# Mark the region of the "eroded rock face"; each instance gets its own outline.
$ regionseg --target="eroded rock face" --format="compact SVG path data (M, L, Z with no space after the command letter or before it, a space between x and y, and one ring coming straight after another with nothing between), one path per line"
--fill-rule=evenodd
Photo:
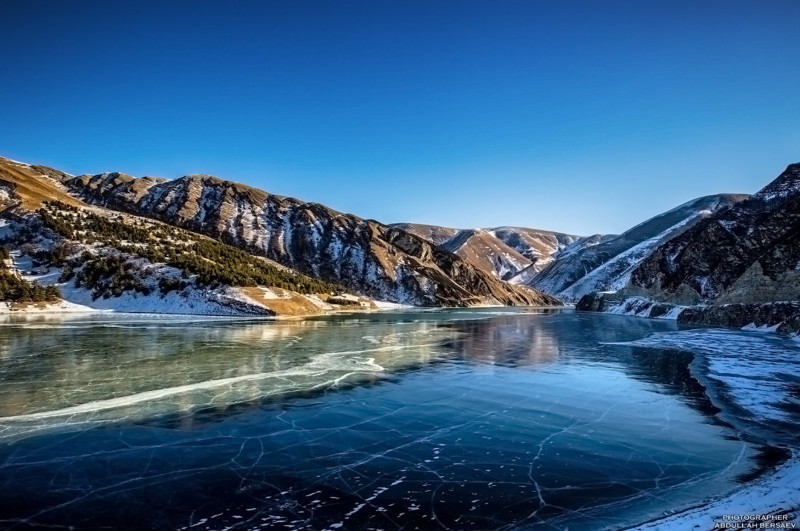
M800 168L800 164L793 164L765 188L743 201L701 221L682 234L673 238L660 246L633 271L626 291L642 294L659 300L681 304L693 304L711 301L722 304L742 303L746 304L771 302L778 300L800 300Z
M614 293L601 293L595 292L583 296L576 305L576 310L581 311L604 312L643 317L670 319L676 318L685 308L681 306L664 303L660 303L641 297L617 298Z
M484 304L549 305L560 304L557 300L527 287L509 285L472 266L457 256L403 230L335 211L322 205L270 194L251 187L205 175L193 175L170 181L152 178L136 178L116 173L71 178L64 183L67 187L86 202L157 219L209 235L315 277L339 283L357 292L376 299L420 305L469 305Z

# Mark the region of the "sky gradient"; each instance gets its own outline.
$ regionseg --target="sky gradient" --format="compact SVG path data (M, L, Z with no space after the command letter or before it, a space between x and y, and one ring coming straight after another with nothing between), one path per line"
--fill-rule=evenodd
M72 2L3 0L0 51L4 75L0 85L0 155L27 162L46 164L76 174L110 171L175 178L185 174L207 173L388 223L406 221L461 227L517 225L581 234L621 232L651 216L696 197L719 192L754 193L800 157L800 1L607 2L465 1L261 2Z

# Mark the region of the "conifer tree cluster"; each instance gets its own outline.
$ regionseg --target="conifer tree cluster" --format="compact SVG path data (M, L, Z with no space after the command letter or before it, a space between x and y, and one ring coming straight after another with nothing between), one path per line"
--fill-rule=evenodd
M0 301L25 302L52 302L60 300L61 296L60 290L54 286L42 286L36 282L27 281L11 271L10 271L5 262L11 257L8 250L5 246L0 246Z
M265 260L238 248L176 227L142 220L127 222L112 219L95 213L83 211L60 202L49 202L39 212L42 224L65 238L112 248L127 254L144 258L153 263L163 263L183 271L185 277L194 276L198 285L216 287L224 285L244 287L261 286L276 287L307 294L336 292L343 290L340 286L276 267ZM80 259L65 260L55 248L50 260L65 268L65 280L72 278L73 270L82 268L78 281L81 285L95 289L96 295L116 294L129 289L142 292L147 288L130 273L131 264L120 258L115 261L108 256L97 258L86 252ZM161 279L159 286L162 293L186 288L186 280L173 279Z

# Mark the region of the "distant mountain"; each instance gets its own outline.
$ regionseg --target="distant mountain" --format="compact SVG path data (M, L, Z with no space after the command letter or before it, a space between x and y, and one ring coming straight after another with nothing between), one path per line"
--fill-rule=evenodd
M560 304L557 300L528 287L510 285L470 265L456 255L404 230L336 211L323 205L275 195L244 185L205 175L192 175L173 180L133 177L117 173L62 178L61 182L69 192L87 203L151 218L204 234L318 279L339 284L357 293L379 300L427 306L443 305L464 306L483 304L545 305Z
M592 292L619 289L627 283L632 270L660 244L681 233L703 218L745 199L747 195L721 194L695 199L642 223L620 235L608 235L600 234L584 237L543 230L514 227L503 227L479 229L458 229L429 225L405 223L393 225L434 243L443 249L454 253L479 270L516 285L526 285L565 301L576 302L583 296Z
M628 282L614 294L591 294L580 301L579 308L617 311L651 316L667 311L667 305L691 306L681 312L678 319L683 322L740 326L748 324L778 326L787 331L800 331L800 164L792 164L771 183L756 194L704 217L685 230L655 247L630 273Z
M598 235L580 239L563 249L551 263L526 283L531 286L566 301L578 301L582 296L595 291L616 290L622 288L627 282L633 269L660 244L691 228L694 224L718 211L723 210L745 199L747 195L721 194L702 197L688 202L646 221L619 235Z
M396 223L389 226L401 229L425 239L437 245L440 245L451 238L455 235L460 232L460 229L432 225L412 223Z
M481 229L456 229L430 225L406 223L392 225L430 241L444 249L456 254L479 270L515 284L525 284L527 279L537 273L554 259L555 255L566 246L580 239L580 237L556 232L516 227L501 227Z

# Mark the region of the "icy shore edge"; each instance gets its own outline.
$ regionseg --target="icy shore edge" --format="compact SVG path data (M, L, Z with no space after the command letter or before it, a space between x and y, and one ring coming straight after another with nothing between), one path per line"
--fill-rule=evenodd
M681 512L631 527L626 529L633 530L709 530L717 528L734 528L732 524L746 525L747 521L742 517L763 518L759 520L753 520L757 527L760 523L770 524L772 529L799 529L800 525L800 456L796 455L771 473L758 479L727 496ZM769 514L773 519L762 519Z

